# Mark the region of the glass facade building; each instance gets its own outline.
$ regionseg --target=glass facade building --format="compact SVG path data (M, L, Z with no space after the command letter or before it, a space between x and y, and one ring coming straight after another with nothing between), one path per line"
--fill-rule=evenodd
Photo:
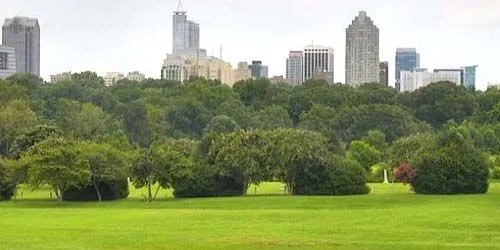
M395 87L398 92L401 90L401 71L411 71L415 69L420 68L420 55L415 48L399 48L396 50L395 67L395 76L396 82Z

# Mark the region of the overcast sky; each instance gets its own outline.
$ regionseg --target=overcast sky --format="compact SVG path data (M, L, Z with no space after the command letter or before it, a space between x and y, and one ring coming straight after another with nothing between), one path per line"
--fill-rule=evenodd
M301 49L312 42L318 45L332 46L335 50L335 82L344 82L345 30L359 10L365 10L380 29L380 59L390 61L390 85L394 84L395 51L397 47L416 47L421 55L421 66L430 69L478 64L477 86L481 89L486 88L487 82L500 82L500 0L289 0L183 0L184 9L188 11L188 18L199 23L201 31L201 47L207 49L209 54L219 55L219 46L223 45L223 58L235 66L238 61L260 60L269 65L270 75L283 75L285 71L285 60L289 50ZM93 70L100 74L109 71L127 72L137 70L159 79L161 66L166 53L170 53L172 48L172 11L177 8L177 0L0 0L0 19L15 16L38 17L41 27L41 75L47 79L50 74L69 71Z

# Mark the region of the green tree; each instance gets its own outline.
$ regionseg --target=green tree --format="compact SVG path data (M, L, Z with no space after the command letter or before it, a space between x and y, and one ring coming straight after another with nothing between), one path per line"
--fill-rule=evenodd
M253 116L252 123L254 128L266 130L270 130L278 128L288 128L292 127L292 122L289 117L286 109L280 106L273 105L275 106L270 106L263 109L259 111Z
M421 133L410 136L402 138L394 142L389 149L389 158L390 166L394 168L398 166L402 163L409 163L418 155L420 151L429 146L434 142L433 135L429 133Z
M365 170L369 171L371 167L381 161L382 155L380 151L368 144L362 141L352 141L349 149L347 153L347 157L358 162Z
M233 120L229 117L224 115L220 115L212 118L212 120L208 124L204 131L204 134L211 133L227 133L236 131L240 130L240 128L238 124Z
M37 122L37 117L35 113L30 109L26 101L18 100L14 100L4 107L0 109L0 144L1 148L0 151L2 155L6 156L10 155L10 150L13 143L16 137L25 133L34 126Z
M97 107L90 103L82 103L65 99L60 99L59 104L56 122L66 136L86 140L95 140L103 136L106 130L107 115L101 108Z
M278 130L269 131L267 136L269 141L264 149L268 156L267 161L267 166L273 166L272 173L281 181L286 184L289 193L293 195L295 184L296 176L306 164L314 164L320 160L320 158L328 154L327 143L327 139L319 133L305 130L285 129L276 129Z
M99 183L104 182L120 181L126 179L129 173L128 160L132 160L121 152L109 145L105 144L99 144L91 142L85 142L79 144L77 149L79 153L79 160L89 166L90 170L90 180L98 198L98 202L102 201L102 195L99 187Z
M146 201L150 202L155 199L160 188L169 188L177 178L183 176L192 163L180 152L177 151L170 147L153 146L149 149L141 149L132 166L132 181L137 188L147 187L147 192ZM153 185L159 185L153 196L152 189Z
M82 186L90 182L91 173L88 162L79 160L79 156L78 143L74 141L66 139L62 137L51 137L46 140L37 144L26 153L21 160L27 162L29 166L28 172L29 182L35 188L45 184L52 186L56 192L60 202L62 202L65 191L72 187Z
M412 94L412 107L414 107L415 116L419 119L425 121L435 128L438 128L445 124L448 120L453 120L460 123L473 114L475 107L475 99L472 93L462 86L457 86L456 84L449 82L438 82L419 89Z

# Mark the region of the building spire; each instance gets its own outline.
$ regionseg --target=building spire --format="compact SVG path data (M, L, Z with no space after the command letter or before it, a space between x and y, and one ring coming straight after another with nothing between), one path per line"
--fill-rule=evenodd
M177 12L184 12L183 7L182 0L178 0L177 8Z

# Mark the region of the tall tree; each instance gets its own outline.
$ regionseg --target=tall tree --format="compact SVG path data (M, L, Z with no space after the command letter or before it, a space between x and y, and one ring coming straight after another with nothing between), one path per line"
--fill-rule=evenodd
M37 122L37 117L35 113L30 109L26 101L20 100L14 100L4 107L0 109L0 153L5 156L10 155L10 151L13 143L16 137L25 133L34 126Z
M29 177L29 183L34 187L38 187L45 184L52 186L56 192L60 202L62 202L65 191L72 187L85 185L90 182L91 173L88 162L79 160L79 153L77 141L68 140L62 137L51 137L46 140L37 144L26 153L20 161L25 162L29 165L28 175Z

